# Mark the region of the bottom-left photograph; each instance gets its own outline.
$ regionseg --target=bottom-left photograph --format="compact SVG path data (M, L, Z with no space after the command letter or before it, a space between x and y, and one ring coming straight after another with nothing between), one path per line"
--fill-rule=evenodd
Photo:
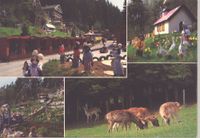
M64 78L0 78L0 137L4 138L11 137L63 137L64 135Z

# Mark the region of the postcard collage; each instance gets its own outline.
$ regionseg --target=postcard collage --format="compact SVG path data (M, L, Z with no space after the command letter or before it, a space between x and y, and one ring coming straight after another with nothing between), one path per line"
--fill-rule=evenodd
M4 138L35 137L126 137L144 138L149 137L155 138L176 137L196 138L198 134L198 87L198 12L198 0L0 0L0 137Z

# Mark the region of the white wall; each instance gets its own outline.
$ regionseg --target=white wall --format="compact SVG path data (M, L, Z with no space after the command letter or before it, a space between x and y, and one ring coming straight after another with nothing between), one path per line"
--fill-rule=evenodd
M167 22L165 24L165 31L163 32L157 32L157 26L154 27L154 28L155 35L162 34L166 34L171 33L175 31L177 31L178 33L179 29L179 24L182 20L186 25L191 25L191 27L193 23L191 18L186 13L182 8L176 15Z
M176 30L178 33L179 29L179 24L182 20L184 23L184 24L188 25L192 25L193 24L192 20L188 15L187 13L186 15L186 13L182 8L181 11L178 12L169 22L170 26L169 24L169 32L174 32Z

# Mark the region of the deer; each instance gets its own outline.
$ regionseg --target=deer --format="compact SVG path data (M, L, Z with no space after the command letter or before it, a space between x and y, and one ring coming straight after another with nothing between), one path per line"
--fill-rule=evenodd
M177 122L181 122L178 117L178 113L177 115L178 112L181 108L181 104L178 102L165 102L167 103L163 103L160 107L159 111L160 115L164 121L166 125L167 124L170 125L170 120L172 119L176 119Z
M109 132L113 131L115 125L116 126L122 125L123 129L124 128L124 126L126 131L128 126L130 127L131 122L134 122L140 129L144 129L144 125L141 121L141 120L136 117L136 116L125 110L116 110L112 111L108 113L105 116L106 121L107 119L108 125L108 132L111 133Z
M148 127L148 122L152 122L150 123L155 127L159 127L159 122L156 116L150 113L148 109L143 107L139 107L139 108L137 107L133 107L128 109L127 110L142 120L145 125L146 123L146 127Z
M95 123L98 119L99 121L99 114L101 113L101 109L96 107L90 108L88 108L87 103L83 108L85 114L87 118L87 123L88 123L92 120L93 114L95 117Z

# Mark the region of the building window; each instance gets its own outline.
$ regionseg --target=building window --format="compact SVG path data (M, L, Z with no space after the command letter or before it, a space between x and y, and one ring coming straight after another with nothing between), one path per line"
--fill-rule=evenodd
M160 23L157 27L157 32L161 32L165 31L165 24L163 22L161 25Z

